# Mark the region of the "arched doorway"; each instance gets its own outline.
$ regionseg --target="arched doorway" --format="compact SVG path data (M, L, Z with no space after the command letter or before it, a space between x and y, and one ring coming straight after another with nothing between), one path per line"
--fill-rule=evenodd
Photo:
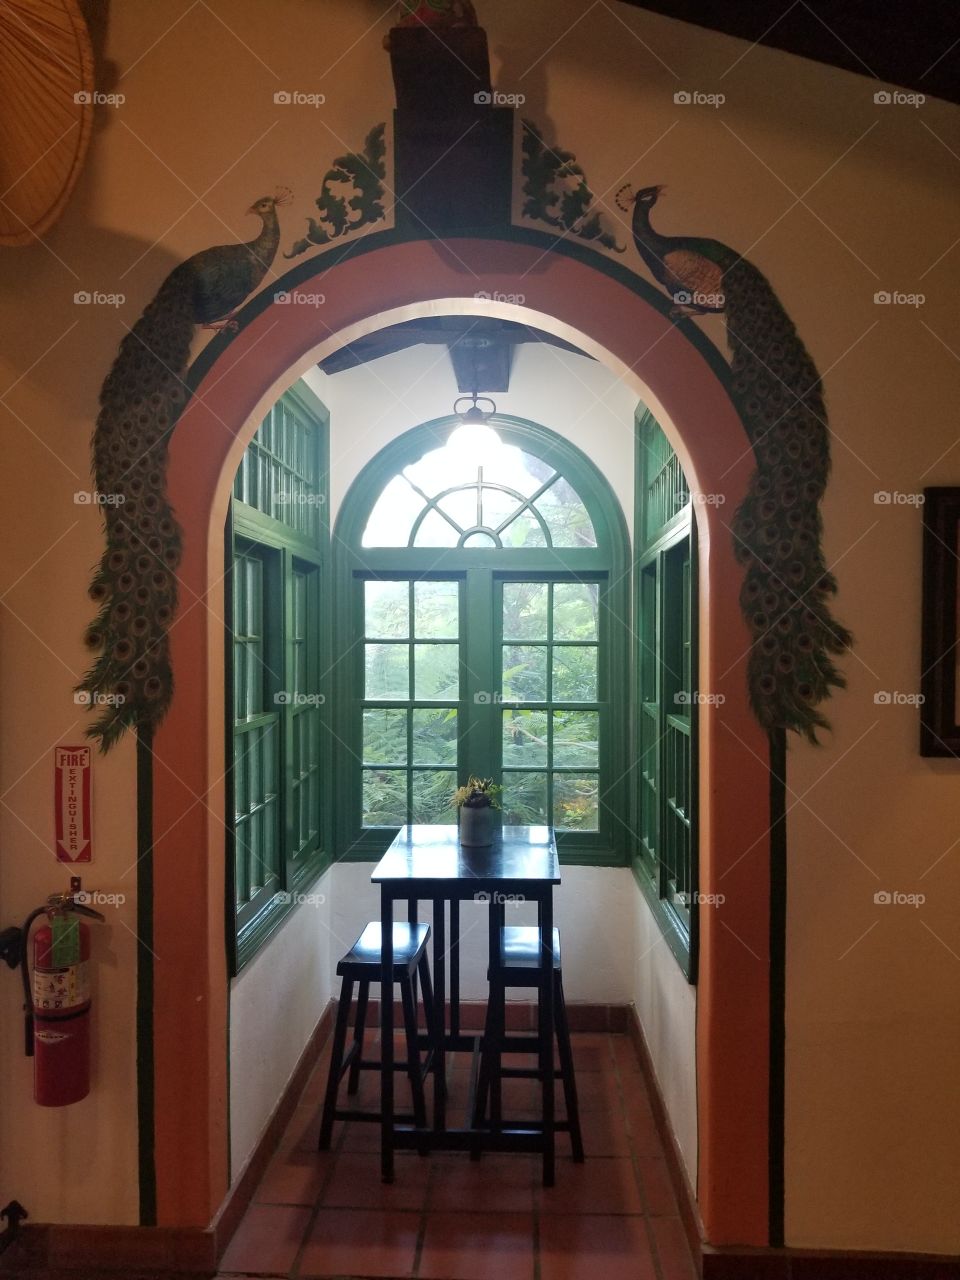
M227 986L223 930L224 704L222 532L231 483L245 445L277 393L310 364L363 333L422 315L485 314L523 321L569 341L605 363L647 402L669 436L695 492L715 497L696 505L700 554L700 688L722 696L702 708L700 892L725 894L724 913L705 913L701 927L698 1008L699 1207L710 1242L767 1244L769 1031L769 744L750 713L741 663L750 642L738 606L740 575L725 517L743 496L753 464L750 447L707 343L696 345L667 319L657 295L630 273L534 232L506 240L461 239L453 252L440 242L372 236L329 266L325 257L304 264L277 284L285 290L323 288L325 306L271 306L272 294L259 295L244 311L239 333L212 346L195 369L195 390L171 443L170 496L185 532L180 612L170 633L177 693L153 745L155 1145L158 1220L161 1225L207 1225L227 1188ZM490 300L523 291L525 306Z

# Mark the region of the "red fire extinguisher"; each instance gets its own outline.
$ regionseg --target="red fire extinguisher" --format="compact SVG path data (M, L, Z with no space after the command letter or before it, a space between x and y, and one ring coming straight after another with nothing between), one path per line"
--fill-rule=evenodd
M25 1052L34 1058L34 1099L41 1106L63 1106L82 1100L90 1091L90 931L79 915L103 921L103 916L77 899L81 894L79 877L72 877L69 893L50 895L45 906L33 910L23 928L21 961L25 1000L26 1025ZM30 930L35 920L45 914L48 919L34 933L31 948Z

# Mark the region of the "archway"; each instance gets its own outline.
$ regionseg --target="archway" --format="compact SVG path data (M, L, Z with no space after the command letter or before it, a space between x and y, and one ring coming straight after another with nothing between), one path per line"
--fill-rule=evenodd
M324 291L324 306L272 305L272 293L259 295L244 310L238 335L213 343L195 369L194 390L171 445L170 493L185 532L180 611L170 634L177 693L153 745L154 1138L158 1222L162 1225L207 1225L227 1189L227 984L224 941L224 786L223 528L231 482L244 447L266 409L290 380L344 343L375 329L427 314L491 314L528 323L572 342L610 367L651 407L675 448L695 493L724 496L724 502L696 502L701 568L700 688L724 697L702 707L700 742L701 812L700 892L724 894L724 911L702 914L697 1022L699 1151L698 1202L711 1243L768 1243L769 929L769 743L750 712L742 663L750 641L737 604L741 574L724 517L742 499L754 463L750 447L708 343L695 343L668 320L661 298L630 273L537 233L520 233L508 240L405 241L388 233L359 241L343 258L307 261L277 284L278 290ZM522 291L526 305L492 301Z

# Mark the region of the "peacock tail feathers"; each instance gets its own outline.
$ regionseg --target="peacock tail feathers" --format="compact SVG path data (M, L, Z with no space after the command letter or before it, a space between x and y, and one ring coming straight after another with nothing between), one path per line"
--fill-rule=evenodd
M852 645L852 634L832 617L828 603L838 587L823 558L821 504L830 471L829 429L818 370L764 274L744 259L737 259L723 274L733 397L756 455L757 468L732 524L737 556L746 571L739 601L753 638L747 671L751 706L764 729L788 728L816 742L816 731L830 727L817 707L846 681L833 660Z
M164 492L169 437L187 399L183 380L193 332L193 285L187 272L173 272L123 342L102 389L93 450L93 470L104 513L106 545L88 591L99 611L85 634L86 645L97 655L78 687L100 713L86 732L108 750L128 728L159 724L174 692L167 633L177 606L177 572L181 555L181 533Z

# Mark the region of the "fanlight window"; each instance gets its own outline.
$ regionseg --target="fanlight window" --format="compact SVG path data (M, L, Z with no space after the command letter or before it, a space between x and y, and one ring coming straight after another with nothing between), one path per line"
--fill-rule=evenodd
M361 542L364 547L472 548L596 548L596 532L582 499L565 478L547 462L517 447L500 442L492 431L487 433L482 450L458 447L456 431L444 446L429 451L388 481L372 511Z

